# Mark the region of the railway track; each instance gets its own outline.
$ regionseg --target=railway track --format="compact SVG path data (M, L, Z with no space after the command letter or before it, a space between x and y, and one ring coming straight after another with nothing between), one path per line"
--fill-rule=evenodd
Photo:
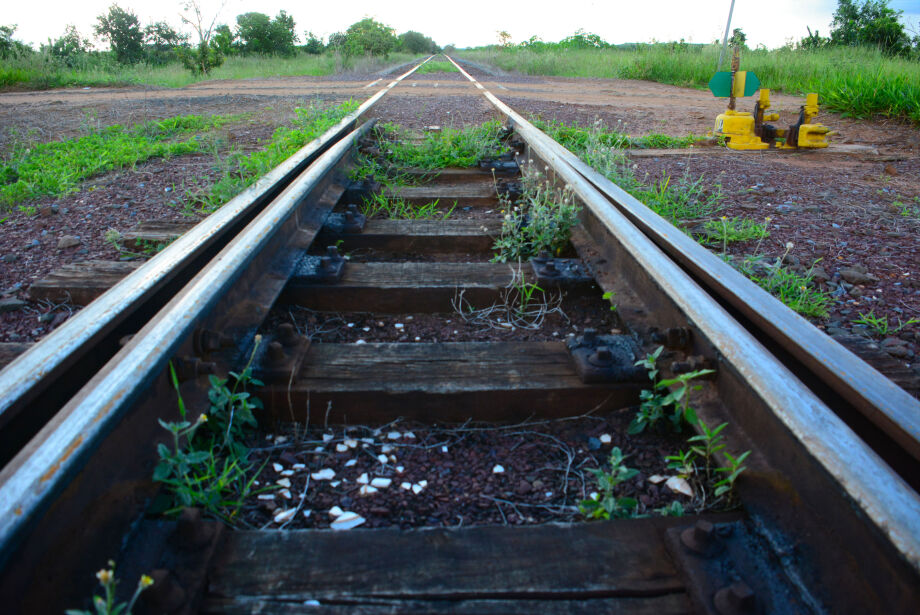
M373 157L373 123L357 121L396 81L367 101L355 114L118 283L0 374L0 427L6 463L0 475L0 534L3 570L0 593L23 612L47 612L81 604L94 571L115 554L126 579L156 569L154 589L145 592L147 612L391 612L695 612L712 613L913 612L920 603L920 500L916 492L918 402L556 145L457 66L514 126L506 141L516 156L493 164L499 170L454 169L400 191L411 202L457 202L457 216L439 221L358 220L347 208L376 187L350 178L358 150ZM365 448L383 456L378 477L401 483L397 463L419 453L406 434L469 420L517 425L634 407L649 381L633 364L662 345L661 365L669 375L704 367L715 371L692 401L705 425L729 422L729 451L752 450L736 489L741 509L583 523L526 525L527 513L492 499L504 523L526 527L463 526L450 519L403 521L388 529L282 530L278 525L311 523L303 501L329 489L309 472L352 455L360 441L338 425L367 425ZM176 395L170 370L188 407L207 402L209 375L238 370L252 358L264 385L260 424L273 445L257 447L271 471L304 498L274 508L263 528L231 529L188 509L177 519L151 514L161 490L151 479L158 442L169 441L157 420L175 420ZM516 287L555 285L571 260L512 266L488 262L501 222L495 181L514 181L521 171L539 171L583 205L566 255L580 259L577 279L560 291L563 310L603 304L602 314L589 313L611 333L569 329L573 343L522 331L507 319L489 321L501 334L459 341L412 338L403 333L410 317L461 321L467 308L501 304ZM461 499L442 474L408 484L418 497ZM343 343L311 341L304 328L328 322L331 314L343 314ZM297 449L275 437L307 422L314 426ZM616 297L617 313L611 316L601 293ZM391 445L385 426L404 419ZM572 355L580 354L590 376L585 382ZM338 242L351 261L325 250Z

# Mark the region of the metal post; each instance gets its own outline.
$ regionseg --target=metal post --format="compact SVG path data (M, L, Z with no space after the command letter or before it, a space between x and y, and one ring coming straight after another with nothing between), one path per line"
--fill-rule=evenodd
M723 38L717 70L720 71L723 62L724 54L726 49L727 43L731 22L735 0L731 0L730 10L728 16L726 27Z

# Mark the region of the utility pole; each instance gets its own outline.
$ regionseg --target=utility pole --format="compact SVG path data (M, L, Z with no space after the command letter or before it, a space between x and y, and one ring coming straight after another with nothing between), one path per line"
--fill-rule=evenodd
M726 49L731 23L732 16L735 0L731 0L730 10L729 12L725 30L722 43L722 47L720 53L717 71L720 71L723 62L724 54Z

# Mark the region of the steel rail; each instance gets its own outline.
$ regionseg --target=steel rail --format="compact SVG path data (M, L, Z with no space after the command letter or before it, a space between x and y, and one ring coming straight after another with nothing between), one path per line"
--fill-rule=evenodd
M151 384L151 375L161 372L180 345L191 333L203 314L207 313L258 253L271 243L278 229L295 211L303 199L353 146L353 142L370 129L370 121L334 145L292 183L237 236L115 356L106 365L59 413L57 426L48 433L40 433L0 474L0 553L10 554L27 527L47 508L54 496L62 491L103 439Z
M704 289L564 159L561 146L493 95L448 56L453 65L476 86L490 102L513 122L516 130L574 191L608 230L655 280L660 287L725 358L808 453L833 479L915 571L920 571L920 496L783 364L743 327Z
M259 206L271 199L308 164L332 144L340 140L359 118L397 84L431 59L432 55L392 81L369 98L355 111L257 181L84 308L43 340L18 357L0 372L0 433L28 409L30 415L40 410L48 417L56 408L49 408L50 403L38 400L43 392L53 389L55 395L65 401L83 385L85 378L76 385L62 385L61 381L69 370L88 358L100 367L117 349L106 355L92 357L100 341L138 312L154 293L165 286L205 251L218 249L228 241L228 235L239 220L253 215ZM13 449L2 452L12 457Z

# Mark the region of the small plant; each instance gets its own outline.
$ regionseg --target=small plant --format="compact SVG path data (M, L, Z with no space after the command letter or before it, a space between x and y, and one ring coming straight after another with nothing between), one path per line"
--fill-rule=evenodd
M751 451L747 451L743 453L736 458L726 451L723 454L729 462L729 466L717 468L716 472L726 475L724 478L714 484L714 494L717 498L725 496L732 500L734 495L734 488L736 480L747 467L742 465L749 455Z
M719 220L708 220L703 227L707 234L706 240L710 242L718 242L722 244L722 253L726 252L728 243L748 241L756 239L761 240L769 235L766 226L758 224L750 220L739 218L729 218L722 215Z
M617 311L617 304L613 303L612 299L616 293L613 291L607 291L602 294L602 298L610 303L609 309L612 311Z
M245 390L248 385L262 385L251 374L251 363L261 340L257 335L255 346L249 362L241 373L229 372L234 384L232 388L227 385L229 380L210 376L211 387L208 393L211 414L202 414L193 422L189 420L174 367L170 363L170 376L178 397L180 421L174 422L158 421L172 435L172 448L162 443L156 447L160 460L154 471L153 479L166 484L174 498L173 506L165 514L173 514L185 507L199 507L228 523L233 522L246 497L253 492L253 485L262 468L250 475L251 467L247 460L249 451L244 442L249 430L257 424L252 410L261 408L261 402Z
M479 160L498 156L505 151L500 139L502 127L499 121L488 121L481 125L461 128L444 127L439 131L426 132L418 143L411 142L412 133L393 123L378 125L377 132L386 159L392 164L430 170L451 167L469 167L477 164Z
M493 262L508 262L529 258L543 251L558 255L568 242L571 230L578 222L580 207L574 197L571 187L567 186L562 190L552 187L551 183L544 180L540 171L523 175L523 196L515 203L506 195L500 195L504 216L501 234L493 246L496 252Z
M638 506L637 499L626 497L616 497L615 492L620 484L633 478L638 474L639 470L627 468L624 463L626 457L618 447L613 447L609 459L610 471L606 471L602 468L589 470L596 476L601 493L597 499L591 498L582 500L579 505L580 512L589 518L598 519L623 518L633 516Z
M547 292L535 284L525 282L520 263L515 267L511 267L511 278L500 294L499 300L489 307L476 309L465 297L465 290L459 289L452 301L453 309L464 321L487 329L512 331L516 329L535 330L540 328L548 314L557 313L568 320L561 308L562 293Z
M668 517L683 517L686 512L682 503L675 500L668 505L654 510L655 513L661 516Z
M851 321L855 324L865 325L871 329L879 336L884 336L897 334L907 327L914 324L920 323L920 319L912 318L905 322L898 318L898 327L892 327L889 322L887 316L875 316L873 307L867 314L860 312L858 318Z
M439 199L422 205L415 205L401 198L388 196L379 193L365 199L360 211L368 218L403 219L448 219L456 207L456 201L446 212L439 209Z
M813 270L820 260L815 261L811 267L803 273L799 273L784 265L785 259L793 247L793 243L788 242L784 253L772 263L765 263L763 258L755 255L747 258L735 265L743 274L798 313L815 318L826 318L831 299L829 294L814 287L813 280Z
M629 434L637 434L649 427L660 423L665 417L669 418L675 431L680 431L684 421L690 424L695 424L697 419L695 412L689 404L689 390L700 390L700 385L689 385L692 380L715 372L713 370L705 369L682 374L670 379L658 380L659 372L657 361L664 348L660 347L654 352L634 364L646 368L654 387L650 390L643 390L640 394L640 408L628 429ZM669 387L677 385L674 390ZM669 413L668 408L674 409Z
M698 418L698 424L702 433L688 438L688 443L699 443L691 446L691 452L705 461L705 474L707 478L711 478L711 470L713 462L717 453L721 452L727 446L722 442L723 438L720 434L729 424L725 422L712 429L708 428L704 421Z
M115 604L115 597L116 587L119 582L115 577L115 561L109 560L108 567L100 570L96 573L96 577L103 589L105 596L93 595L93 605L96 611L70 609L66 611L66 615L130 615L141 593L155 583L149 575L142 575L130 600L126 603Z

